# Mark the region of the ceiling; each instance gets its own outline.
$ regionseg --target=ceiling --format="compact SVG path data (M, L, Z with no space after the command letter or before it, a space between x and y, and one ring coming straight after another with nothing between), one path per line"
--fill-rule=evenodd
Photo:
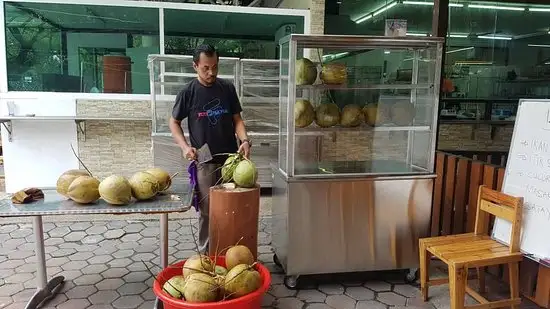
M158 33L159 29L158 16L158 10L153 8L113 7L86 5L27 3L6 3L5 10L7 26L28 26L63 28L72 31L98 32L103 31ZM228 35L234 35L268 37L274 37L275 32L284 24L298 24L298 31L303 31L303 18L298 16L265 15L237 13L179 10L165 10L165 34L221 36Z
M344 31L355 34L383 34L386 18L407 19L407 31L428 33L431 31L433 6L421 5L407 5L400 3L375 17L358 25L353 21L369 12L373 11L392 1L383 1L343 0L339 10L339 16L327 16L327 32L335 33ZM497 34L517 36L539 33L543 34L549 30L550 24L548 20L550 12L532 12L469 8L465 7L459 8L451 7L449 17L450 22L449 27L449 33L472 34L478 35L485 34ZM541 39L550 43L550 35L543 35Z

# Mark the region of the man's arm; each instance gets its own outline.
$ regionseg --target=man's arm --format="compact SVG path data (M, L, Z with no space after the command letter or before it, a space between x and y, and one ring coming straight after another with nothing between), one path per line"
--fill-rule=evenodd
M185 158L189 160L194 160L196 157L196 150L190 146L185 137L181 124L182 120L188 116L189 107L189 99L186 95L184 90L177 95L175 103L173 108L172 115L169 120L169 127L172 134L173 138L176 143L180 148Z
M172 134L173 138L176 143L182 150L185 149L190 148L190 147L184 135L183 129L182 129L181 125L181 121L174 119L174 117L170 117L169 122L169 127Z
M233 115L233 119L235 127L235 132L240 141L248 140L247 134L244 122L240 114L240 113Z

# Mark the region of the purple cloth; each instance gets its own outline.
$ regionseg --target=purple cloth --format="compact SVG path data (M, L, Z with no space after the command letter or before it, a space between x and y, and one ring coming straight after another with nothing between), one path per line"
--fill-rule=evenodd
M192 191L192 205L198 213L199 209L198 182L197 161L193 161L189 164L188 171L190 179L190 183Z

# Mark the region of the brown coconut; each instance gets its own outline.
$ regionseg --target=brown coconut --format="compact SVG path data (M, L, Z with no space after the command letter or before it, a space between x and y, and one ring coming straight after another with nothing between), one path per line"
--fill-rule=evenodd
M69 198L76 202L80 204L88 204L92 203L96 201L100 198L99 190L98 190L100 182L96 178L89 176L79 176L71 183L68 189L67 194Z
M159 183L159 192L163 192L169 189L172 183L172 179L170 175L164 170L160 168L151 168L145 171L145 172L149 173L153 175L157 178L157 180Z
M227 270L230 270L236 266L240 264L245 264L250 265L254 263L254 257L252 253L249 248L243 245L237 245L233 246L227 250L225 258Z
M67 193L69 187L73 181L77 178L81 176L90 176L88 172L84 170L77 169L73 169L67 171L60 175L57 181L56 186L56 191L60 194L68 198L70 198Z

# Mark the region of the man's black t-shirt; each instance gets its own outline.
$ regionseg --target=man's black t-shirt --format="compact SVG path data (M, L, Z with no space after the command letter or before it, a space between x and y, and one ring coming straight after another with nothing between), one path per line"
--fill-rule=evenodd
M180 122L187 117L191 146L197 149L207 143L212 154L229 153L234 153L238 150L233 119L233 115L241 112L242 110L234 85L227 81L217 78L215 82L210 86L204 86L196 79L188 83L180 92L177 96L172 113L172 117ZM215 156L212 163L223 163L225 156Z

